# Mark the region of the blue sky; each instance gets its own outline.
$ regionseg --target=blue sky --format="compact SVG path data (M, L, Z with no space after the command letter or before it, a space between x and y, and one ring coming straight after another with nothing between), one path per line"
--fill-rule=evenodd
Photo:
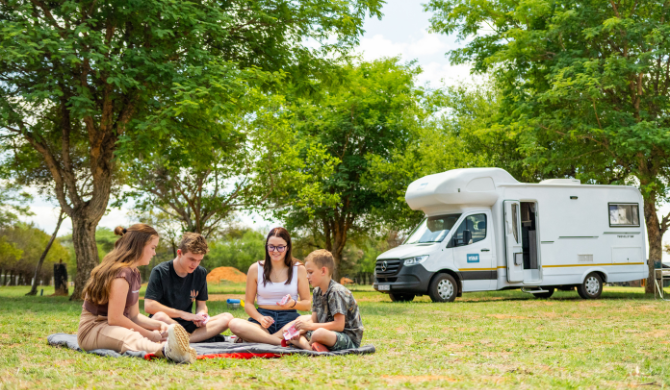
M387 0L387 4L383 8L383 16L381 20L374 18L367 19L364 25L365 32L356 51L362 55L365 60L373 60L378 58L400 56L403 62L415 61L424 71L418 78L420 83L434 88L464 82L479 81L469 75L469 67L465 65L451 66L445 54L450 50L463 46L453 37L428 33L430 14L423 11L424 0ZM54 205L37 198L32 207L35 217L27 218L49 233L54 230L59 209ZM134 222L127 216L127 210L112 209L100 222L100 226L112 228L119 225L126 226ZM238 223L261 229L268 228L276 223L256 215L244 215L238 217ZM72 231L69 220L63 223L61 234ZM670 205L666 204L661 207L660 212L666 214L670 211ZM670 262L670 255L664 254L664 261ZM669 241L667 233L665 242Z

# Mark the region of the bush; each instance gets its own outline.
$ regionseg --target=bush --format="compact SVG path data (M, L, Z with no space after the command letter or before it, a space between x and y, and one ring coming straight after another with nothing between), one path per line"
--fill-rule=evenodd
M209 271L217 267L226 266L233 267L245 273L247 272L250 266L256 261L264 259L265 253L264 248L265 240L265 236L259 232L249 229L233 231L219 238L209 242L210 251L203 261L202 265Z

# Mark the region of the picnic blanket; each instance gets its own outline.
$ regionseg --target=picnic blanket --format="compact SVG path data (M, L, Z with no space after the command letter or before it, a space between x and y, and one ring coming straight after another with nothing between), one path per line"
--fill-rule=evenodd
M197 355L197 359L228 358L248 359L253 358L278 358L285 355L292 355L296 354L314 356L336 356L352 354L371 354L375 352L375 347L372 345L367 345L354 349L350 349L338 351L321 352L309 351L296 348L289 348L260 343L232 343L229 338L224 337L226 341L221 342L199 343L192 343L191 345L196 351ZM47 336L48 343L53 346L61 346L81 352L84 352L78 345L76 335L72 334L58 333ZM96 355L114 357L126 356L143 358L149 360L155 357L154 353L130 351L120 354L112 350L104 349L95 349L88 352Z

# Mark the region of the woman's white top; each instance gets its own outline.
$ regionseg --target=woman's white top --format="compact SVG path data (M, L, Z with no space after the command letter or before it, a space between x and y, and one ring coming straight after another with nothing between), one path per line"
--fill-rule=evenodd
M263 273L264 271L262 263L258 262L257 299L257 304L260 306L277 306L277 303L280 302L285 295L290 294L295 301L298 301L298 265L293 265L293 273L291 282L287 286L286 281L275 283L268 280L266 284L263 283Z

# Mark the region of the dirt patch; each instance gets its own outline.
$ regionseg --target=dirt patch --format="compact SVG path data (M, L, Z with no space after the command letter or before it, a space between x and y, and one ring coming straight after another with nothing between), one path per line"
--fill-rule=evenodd
M244 300L245 296L242 294L209 294L208 297L209 297L209 301L225 301L228 299L239 299Z
M247 276L242 272L232 267L219 267L214 269L207 275L206 279L208 283L216 283L225 282L242 283L246 282Z

